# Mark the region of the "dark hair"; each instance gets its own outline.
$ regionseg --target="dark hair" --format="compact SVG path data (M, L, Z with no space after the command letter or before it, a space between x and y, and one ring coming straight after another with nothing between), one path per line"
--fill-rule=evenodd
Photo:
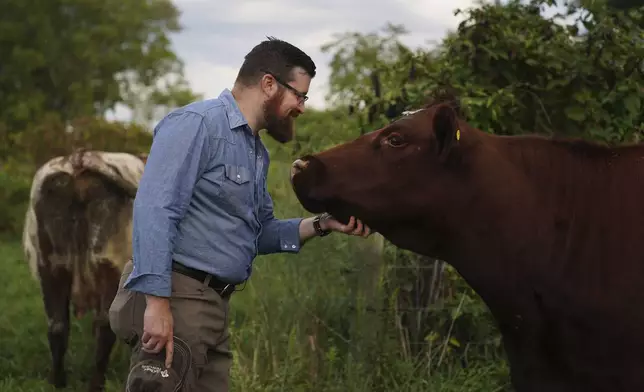
M282 80L288 82L293 80L293 75L291 71L295 67L301 67L308 73L311 78L315 77L316 71L316 67L313 61L308 55L298 48L291 44L273 37L267 37L268 39L255 46L246 56L237 76L236 81L244 85L249 86L258 82L265 73L270 73Z

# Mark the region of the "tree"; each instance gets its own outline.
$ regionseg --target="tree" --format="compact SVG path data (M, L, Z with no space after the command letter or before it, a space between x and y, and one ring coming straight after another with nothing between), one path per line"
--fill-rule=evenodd
M364 64L364 59L346 58L342 60L345 64L360 64L359 70L376 69L389 79L404 84L388 83L378 93L390 101L402 101L401 109L421 105L433 91L451 90L458 94L463 109L471 123L482 129L501 134L537 133L588 138L612 143L637 139L644 128L642 105L644 82L644 39L644 12L634 9L626 12L610 8L605 3L589 1L585 9L571 3L564 14L545 19L540 8L555 2L534 0L528 3L512 0L505 4L485 4L465 11L465 20L437 48L382 61L372 56L378 63ZM355 83L349 104L359 107L360 102L371 102L377 97L364 79L345 73L331 73L332 85L339 85L348 79ZM355 39L352 47L342 47L342 53L358 53L364 39ZM423 77L409 78L410 69ZM385 115L386 108L377 108L378 114ZM564 19L575 17L574 23L565 23ZM368 104L364 111L373 110Z
M66 121L88 115L101 115L119 102L131 107L137 105L141 97L165 104L182 104L196 98L183 84L183 64L171 50L169 34L181 30L178 20L179 13L170 0L121 1L113 0L5 0L0 18L0 121L10 133L15 133L36 122L46 113L53 112ZM164 78L172 81L167 91L159 88Z
M405 84L428 75L415 68L413 62L422 62L426 64L432 61L431 52L421 52L417 54L401 42L400 37L408 33L404 26L387 23L378 31L365 34L354 32L335 35L335 40L322 45L322 52L334 52L331 63L330 90L327 99L336 107L348 106L350 115L357 114L362 134L367 127L371 127L393 118L400 114L407 99Z
M374 84L374 75L378 75L381 71L385 71L410 50L400 42L400 36L407 34L407 30L403 26L387 23L382 29L383 37L377 32L363 34L356 32L349 32L342 34L336 34L334 40L323 45L321 49L324 53L333 52L333 56L331 61L330 92L328 99L337 104L345 105L351 102L360 95L362 87L371 90ZM386 83L386 78L379 83Z

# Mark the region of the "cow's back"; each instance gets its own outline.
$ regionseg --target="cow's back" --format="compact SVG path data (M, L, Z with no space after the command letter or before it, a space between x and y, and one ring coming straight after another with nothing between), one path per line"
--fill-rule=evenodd
M60 270L68 271L72 278L72 301L78 313L83 313L88 309L104 310L107 299L103 294L118 276L131 254L131 226L133 198L142 172L143 162L130 154L97 152L92 151L53 159L41 167L34 177L29 208L26 217L23 241L26 255L33 275L41 279L44 271L50 276Z

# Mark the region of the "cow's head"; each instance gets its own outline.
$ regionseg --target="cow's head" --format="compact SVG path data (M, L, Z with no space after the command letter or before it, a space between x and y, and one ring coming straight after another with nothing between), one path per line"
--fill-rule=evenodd
M464 152L474 149L481 135L458 118L456 110L448 104L442 103L409 114L383 128L360 137L355 140L316 154L306 156L294 161L291 172L291 181L295 192L302 206L312 213L329 212L341 221L346 221L351 216L355 216L375 230L386 236L396 231L408 231L408 227L416 227L426 233L430 225L440 225L445 217L444 211L452 210L450 219L472 193L467 191L471 153Z

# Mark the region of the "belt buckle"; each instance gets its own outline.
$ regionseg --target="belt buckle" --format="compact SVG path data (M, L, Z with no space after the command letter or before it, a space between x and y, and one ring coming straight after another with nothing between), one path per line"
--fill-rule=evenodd
M227 283L221 291L220 294L221 296L225 296L228 292L228 291L233 285L229 283ZM206 278L205 278L203 283L207 286L210 286L210 283L213 277L213 275L209 274L207 274Z
M225 296L227 294L227 290L233 285L230 284L226 284L222 290L221 293L222 296Z

